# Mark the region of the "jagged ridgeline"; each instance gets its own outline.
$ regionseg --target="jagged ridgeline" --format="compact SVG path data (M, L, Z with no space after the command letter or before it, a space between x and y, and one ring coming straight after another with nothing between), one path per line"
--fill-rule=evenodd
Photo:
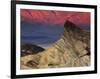
M90 47L90 32L85 31L80 28L76 25L69 21L66 21L64 25L64 31L60 39L49 48L45 50L41 51L38 52L40 53L36 53L34 54L28 55L21 57L21 69L39 68L52 68L59 67L57 68L62 67L76 67L89 66L91 64L90 61L90 52L91 54Z

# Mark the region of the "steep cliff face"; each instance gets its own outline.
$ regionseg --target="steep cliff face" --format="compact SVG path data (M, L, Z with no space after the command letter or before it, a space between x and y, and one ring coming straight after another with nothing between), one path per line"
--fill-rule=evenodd
M60 39L49 48L42 52L32 56L33 55L30 55L34 58L32 59L30 57L31 62L32 61L34 62L35 61L39 62L35 65L36 67L34 68L43 68L58 67L74 67L85 66L89 66L90 64L90 33L85 31L84 31L77 26L71 22L70 21L66 21L64 25L64 30L63 34ZM24 63L28 64L30 64L26 62L30 61L28 60ZM24 61L24 57L21 59L23 60L22 63ZM28 59L28 56L25 57ZM35 58L38 56L38 59ZM31 68L33 68L32 66L31 64Z
M71 49L72 49L77 56L81 56L85 54L90 53L86 50L90 48L90 33L85 31L84 31L77 26L70 22L71 21L66 21L64 27L64 32L62 36L61 35L61 39L56 42L55 46L56 46L61 50L64 52L65 50L66 52L68 48L68 50ZM83 50L87 51L88 52L83 52Z

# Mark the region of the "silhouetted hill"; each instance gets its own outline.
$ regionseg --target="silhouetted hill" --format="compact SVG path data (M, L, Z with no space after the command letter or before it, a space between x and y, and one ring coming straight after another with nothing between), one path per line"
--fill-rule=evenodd
M29 55L32 54L36 54L45 50L45 49L39 46L31 44L22 44L21 47L21 56Z

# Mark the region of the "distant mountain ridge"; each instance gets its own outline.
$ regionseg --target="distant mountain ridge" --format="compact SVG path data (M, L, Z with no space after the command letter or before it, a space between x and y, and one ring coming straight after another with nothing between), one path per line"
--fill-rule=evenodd
M32 44L22 44L21 47L21 56L32 55L32 54L36 54L45 50L45 49L39 46Z

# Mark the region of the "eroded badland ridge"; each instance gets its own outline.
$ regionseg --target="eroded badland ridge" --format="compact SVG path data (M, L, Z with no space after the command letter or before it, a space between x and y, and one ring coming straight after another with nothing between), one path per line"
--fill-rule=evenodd
M90 33L81 29L77 26L71 22L70 21L66 21L64 25L64 31L60 39L49 48L39 53L35 54L28 55L21 57L21 69L37 68L44 68L59 67L74 67L89 66L90 64L90 51L91 53L90 48Z

